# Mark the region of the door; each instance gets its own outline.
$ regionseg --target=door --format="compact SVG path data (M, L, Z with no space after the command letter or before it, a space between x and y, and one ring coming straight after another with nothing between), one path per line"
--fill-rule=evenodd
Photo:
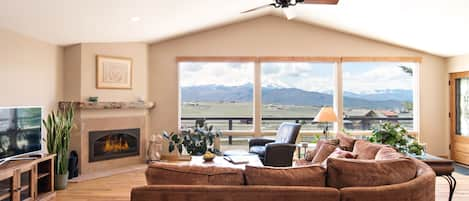
M451 73L450 76L450 119L451 124L450 128L451 142L451 158L457 162L469 165L469 72L462 72L460 73Z

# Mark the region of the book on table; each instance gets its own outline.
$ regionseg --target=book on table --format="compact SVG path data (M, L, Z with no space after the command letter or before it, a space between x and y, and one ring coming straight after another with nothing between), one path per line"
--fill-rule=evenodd
M244 156L224 156L224 159L234 164L245 164L249 163L249 158Z

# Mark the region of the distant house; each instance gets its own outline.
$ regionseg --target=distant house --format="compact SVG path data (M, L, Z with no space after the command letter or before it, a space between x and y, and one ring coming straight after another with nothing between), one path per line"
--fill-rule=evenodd
M366 118L374 117L378 117L378 115L375 111L366 109L350 109L352 110L344 111L344 125L345 129L356 130L369 130L371 129L373 124L379 123L379 121L375 120L370 120Z

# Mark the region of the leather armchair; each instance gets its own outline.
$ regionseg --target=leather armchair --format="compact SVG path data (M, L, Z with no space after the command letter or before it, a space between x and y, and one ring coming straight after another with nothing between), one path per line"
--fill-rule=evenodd
M249 140L249 149L250 153L257 154L263 163L263 164L267 166L282 167L291 166L294 152L296 147L295 143L299 132L301 127L301 124L291 123L282 123L279 128L277 132L276 139L256 138Z

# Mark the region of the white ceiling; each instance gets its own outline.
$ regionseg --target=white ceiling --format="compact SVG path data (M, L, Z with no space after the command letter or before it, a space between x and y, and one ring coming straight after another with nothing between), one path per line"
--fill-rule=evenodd
M59 45L65 45L82 42L95 42L160 41L165 39L215 26L257 17L275 12L281 14L273 8L245 15L238 12L272 2L272 0L0 0L0 28L4 28ZM382 41L427 52L442 56L453 56L469 53L469 0L340 0L339 6L311 5L302 5L295 7L299 20ZM140 21L132 22L132 17L139 17Z

